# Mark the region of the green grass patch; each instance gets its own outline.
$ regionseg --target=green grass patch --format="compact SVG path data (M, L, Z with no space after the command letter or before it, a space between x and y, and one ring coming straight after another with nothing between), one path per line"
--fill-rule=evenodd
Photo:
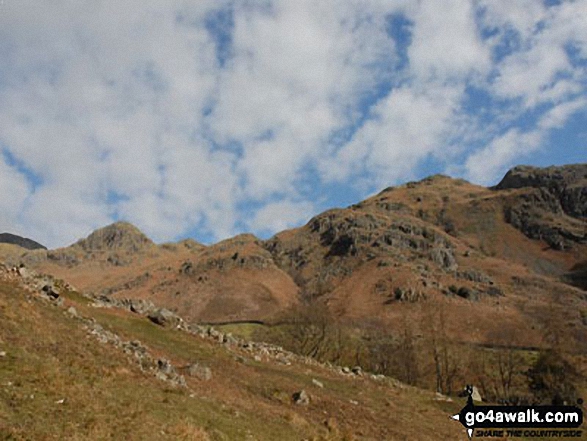
M237 323L233 324L229 324L216 326L213 327L218 330L224 333L230 333L237 337L247 340L253 340L255 335L261 330L264 330L268 328L266 325L255 323Z

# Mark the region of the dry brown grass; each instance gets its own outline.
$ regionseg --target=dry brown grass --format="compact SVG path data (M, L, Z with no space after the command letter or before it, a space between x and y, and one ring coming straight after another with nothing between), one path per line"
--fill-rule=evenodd
M0 284L0 308L3 318L0 322L0 345L8 356L0 359L0 439L71 439L76 440L127 439L131 440L160 439L230 440L234 439L285 440L313 439L322 440L436 439L418 431L413 419L423 411L428 417L420 422L429 434L433 429L445 437L454 438L461 430L447 418L447 410L433 401L431 394L377 383L370 380L346 378L322 368L304 365L285 366L271 362L237 361L225 348L176 331L163 329L133 315L92 308L69 297L66 304L74 304L80 314L93 317L104 326L127 339L139 339L156 354L171 360L177 367L196 359L212 367L213 379L207 383L187 377L190 391L171 387L142 372L117 349L88 338L79 321L66 315L62 309L27 298L26 294L11 285ZM310 406L296 406L290 401L291 393L304 388L312 397ZM313 377L326 385L323 390L312 385ZM389 402L394 402L394 412L390 412Z

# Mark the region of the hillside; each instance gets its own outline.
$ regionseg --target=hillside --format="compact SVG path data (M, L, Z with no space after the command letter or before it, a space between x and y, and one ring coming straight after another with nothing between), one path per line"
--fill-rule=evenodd
M418 440L455 439L463 433L462 427L446 416L460 408L460 404L382 377L344 372L266 345L254 345L206 328L183 326L179 329L162 327L137 314L113 308L105 308L76 292L59 280L29 272L11 272L0 266L0 308L3 318L0 322L0 435L1 439L90 440L100 439L223 440L297 440L302 439L325 440ZM49 282L60 297L48 296L37 287ZM427 415L416 425L408 423L422 414Z

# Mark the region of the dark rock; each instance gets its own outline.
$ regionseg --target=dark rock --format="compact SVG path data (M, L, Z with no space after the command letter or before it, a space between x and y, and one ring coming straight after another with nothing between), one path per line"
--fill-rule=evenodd
M188 261L183 262L179 270L180 274L189 275L193 275L195 271L194 266L192 262L188 260Z
M310 403L310 398L308 394L303 390L300 391L295 393L294 393L292 397L294 403L298 405L309 405Z
M110 254L107 258L107 262L114 266L125 266L129 265L132 261L133 260L129 257L124 257L120 255L117 253L112 253L114 254Z
M41 249L46 250L47 248L39 243L33 240L9 233L0 233L0 243L12 244L28 250L34 250Z
M470 300L474 301L478 300L479 296L479 294L476 290L466 287L462 287L460 288L459 288L456 294L460 297Z
M504 296L504 294L502 290L498 287L494 286L490 286L487 290L486 292L489 296L496 297Z
M579 288L587 291L587 260L575 265L568 273L563 276L563 281L569 284Z
M46 257L49 260L53 261L59 265L72 266L78 265L81 261L79 257L74 253L66 249L60 250L51 250L47 252ZM27 261L31 262L31 256L27 254ZM37 256L41 259L42 259L42 256Z
M43 292L49 297L53 299L57 299L60 297L60 293L58 289L56 289L53 285L49 284L47 284L42 287L42 292Z
M175 373L175 370L169 361L165 359L160 359L158 360L157 361L157 367L159 371L167 375L171 375L171 374Z

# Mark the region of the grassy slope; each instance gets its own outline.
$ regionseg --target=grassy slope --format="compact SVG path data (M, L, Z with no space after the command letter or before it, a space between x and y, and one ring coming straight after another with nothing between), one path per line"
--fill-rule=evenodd
M0 348L7 355L0 358L0 439L216 439L220 440L257 439L263 440L314 439L373 439L408 440L458 439L463 435L461 427L447 418L450 413L459 409L462 403L443 403L434 401L430 393L362 379L349 379L320 367L296 364L287 366L245 358L240 360L225 348L178 331L162 329L141 318L118 311L91 308L79 296L67 295L66 306L73 304L81 315L94 318L106 328L118 333L123 339L140 339L154 354L170 359L177 368L195 360L212 367L213 379L207 383L187 377L189 389L175 388L140 370L116 348L98 342L83 329L81 321L66 314L63 309L42 302L9 283L0 283ZM303 388L308 391L313 400L308 407L291 404L291 393ZM312 384L314 377L324 384L323 390Z

